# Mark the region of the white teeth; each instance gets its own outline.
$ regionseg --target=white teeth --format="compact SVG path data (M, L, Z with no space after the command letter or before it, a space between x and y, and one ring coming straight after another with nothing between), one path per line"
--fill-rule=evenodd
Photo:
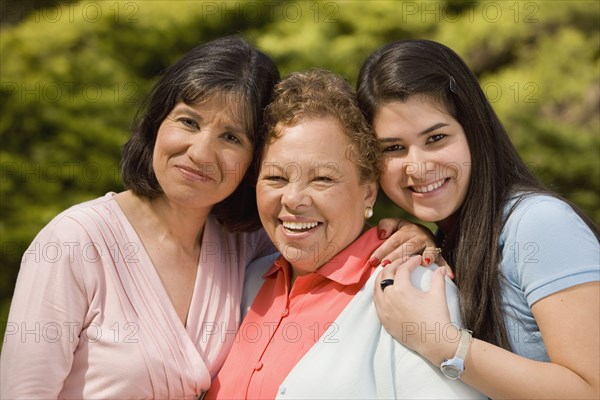
M319 222L295 222L287 221L282 223L285 229L292 230L306 230L311 229L317 226Z
M415 192L422 193L427 193L432 191L442 186L445 181L445 179L444 179L433 183L426 186L412 186L412 188Z

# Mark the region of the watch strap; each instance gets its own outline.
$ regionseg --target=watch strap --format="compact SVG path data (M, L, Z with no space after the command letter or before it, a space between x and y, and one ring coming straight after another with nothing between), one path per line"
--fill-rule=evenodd
M462 328L460 330L460 335L459 344L454 358L458 358L464 361L468 352L470 345L472 341L472 331Z

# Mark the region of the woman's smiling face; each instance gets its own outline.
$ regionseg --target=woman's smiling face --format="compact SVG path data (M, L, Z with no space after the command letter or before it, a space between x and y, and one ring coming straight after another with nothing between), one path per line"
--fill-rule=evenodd
M451 225L455 213L462 205L468 191L471 172L471 156L466 136L462 127L444 108L444 106L430 98L415 95L408 98L405 102L395 101L387 103L376 111L374 122L374 128L384 154L384 168L380 183L383 190L390 199L407 212L424 221L435 222L443 228L445 223Z
M253 154L253 144L244 130L242 123L232 116L235 105L225 103L216 98L198 105L189 105L179 102L161 124L159 128L153 154L153 166L157 179L169 200L189 208L210 208L230 195L240 183L251 163Z
M269 236L283 255L292 265L295 275L313 272L354 241L361 234L365 221L364 215L366 206L372 206L375 200L377 186L375 182L361 183L358 168L351 158L351 141L333 117L305 119L293 127L278 126L279 136L266 147L257 184L257 202L261 220Z

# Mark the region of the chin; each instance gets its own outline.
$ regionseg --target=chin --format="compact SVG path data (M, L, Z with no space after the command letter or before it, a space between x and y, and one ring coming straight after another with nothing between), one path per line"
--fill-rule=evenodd
M427 222L436 223L445 219L449 216L448 215L444 213L434 212L429 211L427 212L416 212L411 215L415 215L414 216L422 221Z

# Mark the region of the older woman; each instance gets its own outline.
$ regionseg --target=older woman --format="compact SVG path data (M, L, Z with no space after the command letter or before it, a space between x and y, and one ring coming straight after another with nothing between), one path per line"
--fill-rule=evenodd
M272 60L238 37L228 37L197 46L166 71L151 92L123 154L123 182L129 190L83 203L62 212L38 234L23 258L7 324L1 367L1 398L76 398L166 398L193 399L209 388L211 380L221 366L234 339L215 329L235 329L239 322L239 304L245 267L252 259L275 250L260 227L254 201L253 178L247 174L260 138L261 114L280 75ZM251 232L230 232L255 229Z
M374 308L372 287L378 268L369 262L371 254L381 243L375 229L367 229L365 221L372 213L380 170L380 153L377 141L359 111L352 91L344 80L331 73L314 70L309 72L292 74L276 87L274 98L267 111L267 135L257 186L258 209L263 226L281 254L264 275L264 282L240 328L231 352L207 395L207 399L276 398L479 398L480 394L457 381L448 380L425 360L394 340L381 326ZM426 334L444 334L442 326L439 331Z

